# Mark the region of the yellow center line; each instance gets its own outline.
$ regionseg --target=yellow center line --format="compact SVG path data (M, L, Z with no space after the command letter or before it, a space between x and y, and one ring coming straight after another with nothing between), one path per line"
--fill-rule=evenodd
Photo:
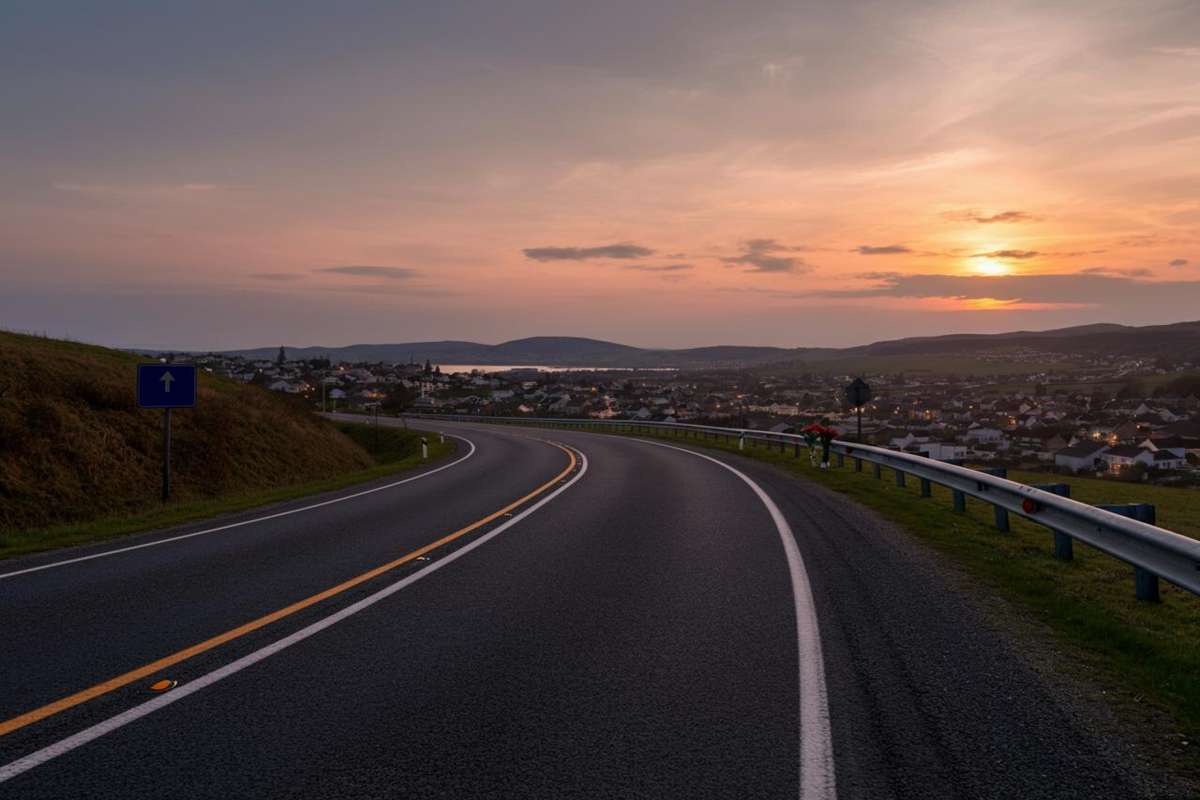
M559 444L550 442L569 455L569 464L562 472L524 496L493 513L437 540L394 560L374 568L344 582L194 645L68 696L0 723L0 737L4 735L150 676L167 667L172 666L271 624L395 569L484 526L550 489L572 472L577 464L577 458L571 450Z

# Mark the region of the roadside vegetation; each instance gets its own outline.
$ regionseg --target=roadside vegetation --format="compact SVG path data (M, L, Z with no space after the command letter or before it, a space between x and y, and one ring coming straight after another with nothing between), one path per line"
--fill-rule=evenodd
M134 391L138 356L120 351L45 338L0 332L0 558L105 539L337 488L419 465L419 434L399 429L362 430L364 425L333 425L290 397L201 373L197 407L172 413L172 499L161 503L162 412L138 409ZM431 461L452 452L454 444L431 442Z
M957 563L972 580L1006 601L1022 616L1033 619L1050 632L1061 649L1069 673L1089 678L1089 684L1105 686L1105 699L1128 721L1136 722L1165 760L1194 776L1200 775L1200 638L1200 598L1162 581L1162 604L1141 603L1134 598L1132 567L1076 541L1073 562L1054 560L1052 533L1012 514L1010 534L995 530L992 506L969 498L967 514L953 513L950 490L934 485L931 499L919 497L919 481L910 477L905 488L896 486L893 472L884 468L881 479L875 479L870 463L858 474L848 458L845 467L822 470L811 466L805 450L795 459L791 446L784 452L761 445L739 452L737 443L687 437L679 443L722 450L777 465L787 471L837 491L891 519ZM1073 498L1089 504L1140 502L1156 504L1158 525L1200 539L1200 491L1148 486L1093 479L1009 471L1010 479L1030 483L1064 482L1071 485ZM1164 730L1164 717L1176 721Z

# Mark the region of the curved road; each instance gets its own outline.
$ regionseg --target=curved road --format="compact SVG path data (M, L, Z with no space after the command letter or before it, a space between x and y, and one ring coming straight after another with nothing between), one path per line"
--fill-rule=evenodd
M900 532L843 499L754 462L596 434L445 424L436 427L461 438L451 465L329 495L111 544L0 563L0 797L395 797L1032 798L1149 796L1115 748L1098 741L924 553Z

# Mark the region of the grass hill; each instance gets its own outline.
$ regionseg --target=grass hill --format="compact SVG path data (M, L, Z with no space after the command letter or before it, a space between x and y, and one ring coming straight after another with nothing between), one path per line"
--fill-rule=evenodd
M0 331L0 540L7 534L122 515L140 514L159 506L162 412L138 409L135 398L136 364L145 360L121 351ZM197 407L173 412L173 480L176 502L184 503L307 483L373 467L377 463L365 449L335 427L283 396L201 373Z

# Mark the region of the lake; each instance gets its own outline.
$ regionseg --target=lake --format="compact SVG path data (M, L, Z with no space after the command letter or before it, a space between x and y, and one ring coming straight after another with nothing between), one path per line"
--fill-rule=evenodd
M536 370L544 372L568 372L627 371L650 372L676 372L676 368L642 368L620 367L589 367L567 366L519 365L448 364L438 365L443 373L450 373L461 372L466 373L477 371L485 373L502 372L513 370Z

